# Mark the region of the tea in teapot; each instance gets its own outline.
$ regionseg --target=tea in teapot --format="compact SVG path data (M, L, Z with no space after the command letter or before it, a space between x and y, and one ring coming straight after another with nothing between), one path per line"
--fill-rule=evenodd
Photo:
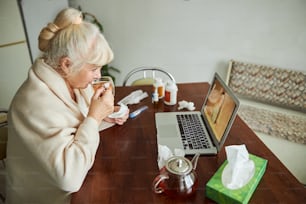
M160 170L160 174L154 179L152 186L155 193L164 193L170 196L189 196L194 194L198 185L198 181L197 176L195 170L198 158L201 154L196 154L191 162L186 158L178 156L174 156L168 159L165 166Z

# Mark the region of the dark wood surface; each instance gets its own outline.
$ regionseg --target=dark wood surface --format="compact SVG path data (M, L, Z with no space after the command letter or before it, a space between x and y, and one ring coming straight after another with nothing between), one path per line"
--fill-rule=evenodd
M170 106L164 105L161 100L157 107L153 107L150 96L137 104L129 106L132 111L143 105L148 105L149 109L144 112L134 119L130 119L122 126L116 126L101 132L101 141L96 156L95 162L92 168L89 172L80 190L72 195L72 199L71 203L75 204L120 203L194 203L213 203L213 201L205 197L205 186L208 181L226 159L224 148L215 156L200 156L196 171L198 175L199 182L199 186L195 195L187 199L170 198L162 194L155 194L151 187L153 179L159 174L157 163L157 146L154 113L164 111L176 111L178 106ZM306 203L306 189L298 181L278 159L261 141L241 119L237 117L228 136L225 146L235 144L245 144L249 152L256 155L267 159L268 163L266 171L256 190L251 198L250 203ZM187 84L178 84L178 101L184 100L194 102L196 109L200 110L202 104L209 87L209 83L191 83ZM116 87L116 102L133 91L139 89L146 91L151 95L151 87L146 86L142 87Z

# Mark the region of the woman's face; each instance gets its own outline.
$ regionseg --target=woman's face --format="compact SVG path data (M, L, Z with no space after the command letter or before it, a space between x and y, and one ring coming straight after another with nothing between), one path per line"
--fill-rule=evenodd
M85 63L80 69L80 70L71 74L66 78L71 87L75 89L84 89L96 79L100 78L101 76L101 67L96 65L90 64Z

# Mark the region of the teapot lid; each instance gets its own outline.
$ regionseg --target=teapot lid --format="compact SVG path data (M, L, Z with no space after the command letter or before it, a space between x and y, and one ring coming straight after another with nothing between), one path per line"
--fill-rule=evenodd
M175 156L169 159L166 165L167 170L172 173L174 174L181 175L188 174L192 169L192 163L187 159L183 157Z

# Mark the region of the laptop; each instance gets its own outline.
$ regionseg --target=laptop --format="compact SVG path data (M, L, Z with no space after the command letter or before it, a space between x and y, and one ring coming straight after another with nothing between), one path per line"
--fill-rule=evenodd
M240 104L238 99L217 73L215 73L209 90L207 96L204 101L201 111L162 112L155 113L155 120L157 132L157 143L161 145L166 145L173 152L177 149L184 150L186 155L191 155L199 153L203 155L216 154L220 151L227 137L236 115Z

